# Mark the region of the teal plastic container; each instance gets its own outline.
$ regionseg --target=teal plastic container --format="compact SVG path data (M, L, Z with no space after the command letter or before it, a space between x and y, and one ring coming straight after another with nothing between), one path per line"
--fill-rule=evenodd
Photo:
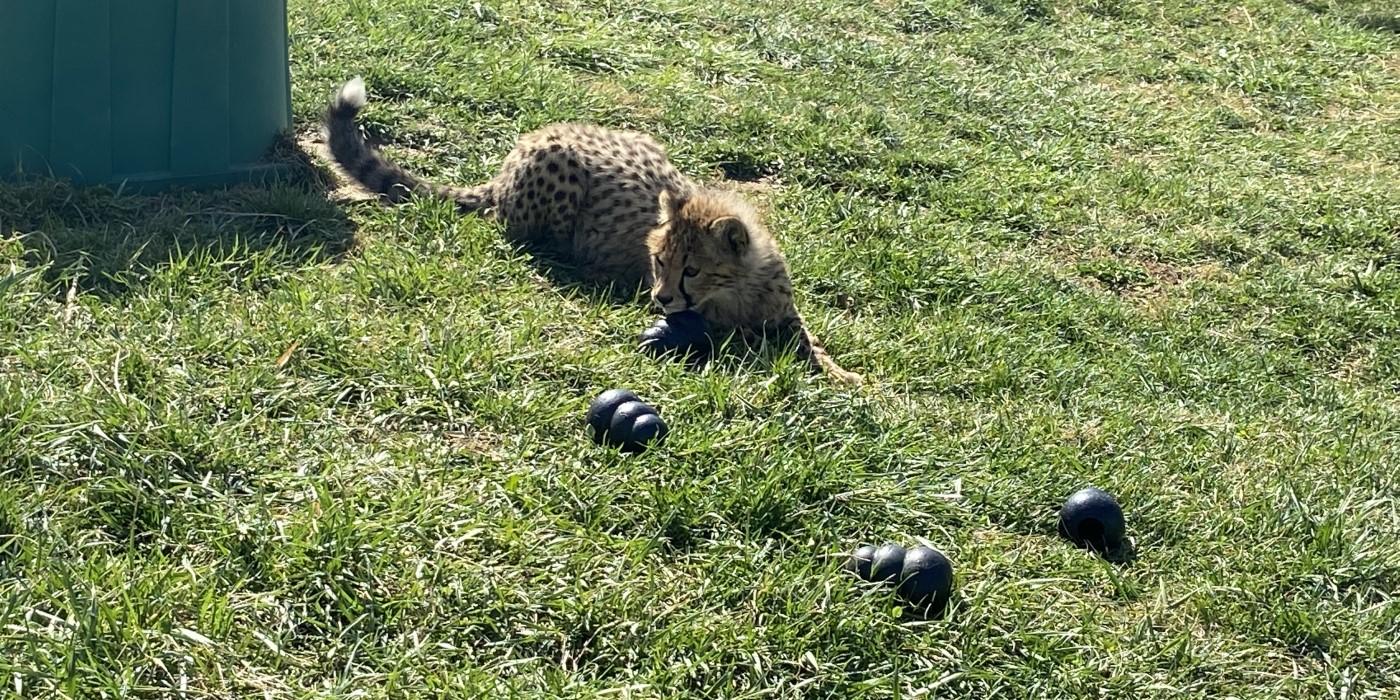
M292 124L285 0L0 0L0 177L23 174L69 178L83 184L128 183L137 185L210 184L247 179L270 171L265 158L280 133Z

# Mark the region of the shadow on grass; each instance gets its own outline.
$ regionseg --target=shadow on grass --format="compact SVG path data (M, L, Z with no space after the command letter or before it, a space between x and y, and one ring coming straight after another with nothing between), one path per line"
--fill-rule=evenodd
M517 250L528 255L528 263L547 283L563 292L577 294L590 303L618 305L650 305L649 288L640 282L629 284L592 277L569 260L566 255L547 245L524 242L510 244Z
M204 191L176 190L137 195L106 187L76 187L66 181L38 178L0 183L0 239L19 239L28 264L44 267L48 282L62 282L84 292L118 296L140 285L146 273L171 261L197 253L219 260L270 256L280 263L299 266L340 258L356 246L356 228L340 205L330 198L330 176L294 145L283 142L274 152L275 160L286 166L284 178L264 185L248 184Z
M1376 12L1378 13L1364 13L1357 16L1354 21L1364 29L1400 34L1400 12L1387 14Z
M1104 550L1098 552L1102 558L1112 563L1122 565L1130 564L1136 561L1138 556L1136 546L1128 539L1125 540Z
M1353 0L1340 2L1326 2L1319 0L1289 0L1290 3L1318 15L1334 15L1350 21L1362 29L1400 34L1400 12L1391 11L1387 8L1383 9L1377 0Z

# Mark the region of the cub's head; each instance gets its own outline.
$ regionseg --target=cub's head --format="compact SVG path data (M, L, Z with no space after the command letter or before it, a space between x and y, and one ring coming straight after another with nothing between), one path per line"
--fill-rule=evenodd
M658 222L647 238L653 275L652 299L667 314L698 307L707 300L734 289L736 281L756 266L756 261L772 254L772 244L752 207L736 196L723 192L699 190L675 196L663 190L659 195Z

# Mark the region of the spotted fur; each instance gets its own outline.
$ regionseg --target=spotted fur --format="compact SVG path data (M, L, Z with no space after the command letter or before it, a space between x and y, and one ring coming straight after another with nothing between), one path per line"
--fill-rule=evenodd
M477 212L499 220L511 240L544 244L565 254L589 278L625 285L650 284L655 302L668 312L695 307L717 331L776 329L796 332L798 353L832 376L853 383L860 377L841 369L807 330L793 304L791 285L785 260L751 206L735 195L701 187L678 172L656 140L644 134L579 124L555 124L522 136L491 181L473 187L457 188L429 183L393 164L365 143L355 119L367 102L364 82L356 77L338 91L325 115L330 151L343 170L363 186L394 204L412 195L440 197L455 202L463 212ZM697 274L684 276L687 267Z

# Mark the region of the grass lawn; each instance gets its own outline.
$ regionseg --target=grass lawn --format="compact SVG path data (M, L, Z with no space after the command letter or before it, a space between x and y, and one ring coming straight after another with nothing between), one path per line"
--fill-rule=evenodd
M311 175L288 187L134 196L41 183L0 186L0 685L21 697L267 697L1400 698L1400 16L1387 1L675 0L556 1L291 0L295 113L305 138L335 85L362 72L372 92L365 125L395 159L444 183L485 179L519 132L558 120L593 121L657 134L686 173L742 188L762 205L792 264L802 310L838 360L874 383L853 391L814 377L782 346L730 353L698 374L633 350L649 310L567 282L504 243L494 226L423 200L397 209L356 200ZM841 552L879 541L929 542L957 566L956 600L943 620L907 616L890 594L839 574ZM664 447L633 457L591 445L580 424L589 398L614 385L632 388L661 408L673 431ZM1113 565L1056 537L1055 508L1072 491L1091 482L1117 494L1127 509L1137 558Z

